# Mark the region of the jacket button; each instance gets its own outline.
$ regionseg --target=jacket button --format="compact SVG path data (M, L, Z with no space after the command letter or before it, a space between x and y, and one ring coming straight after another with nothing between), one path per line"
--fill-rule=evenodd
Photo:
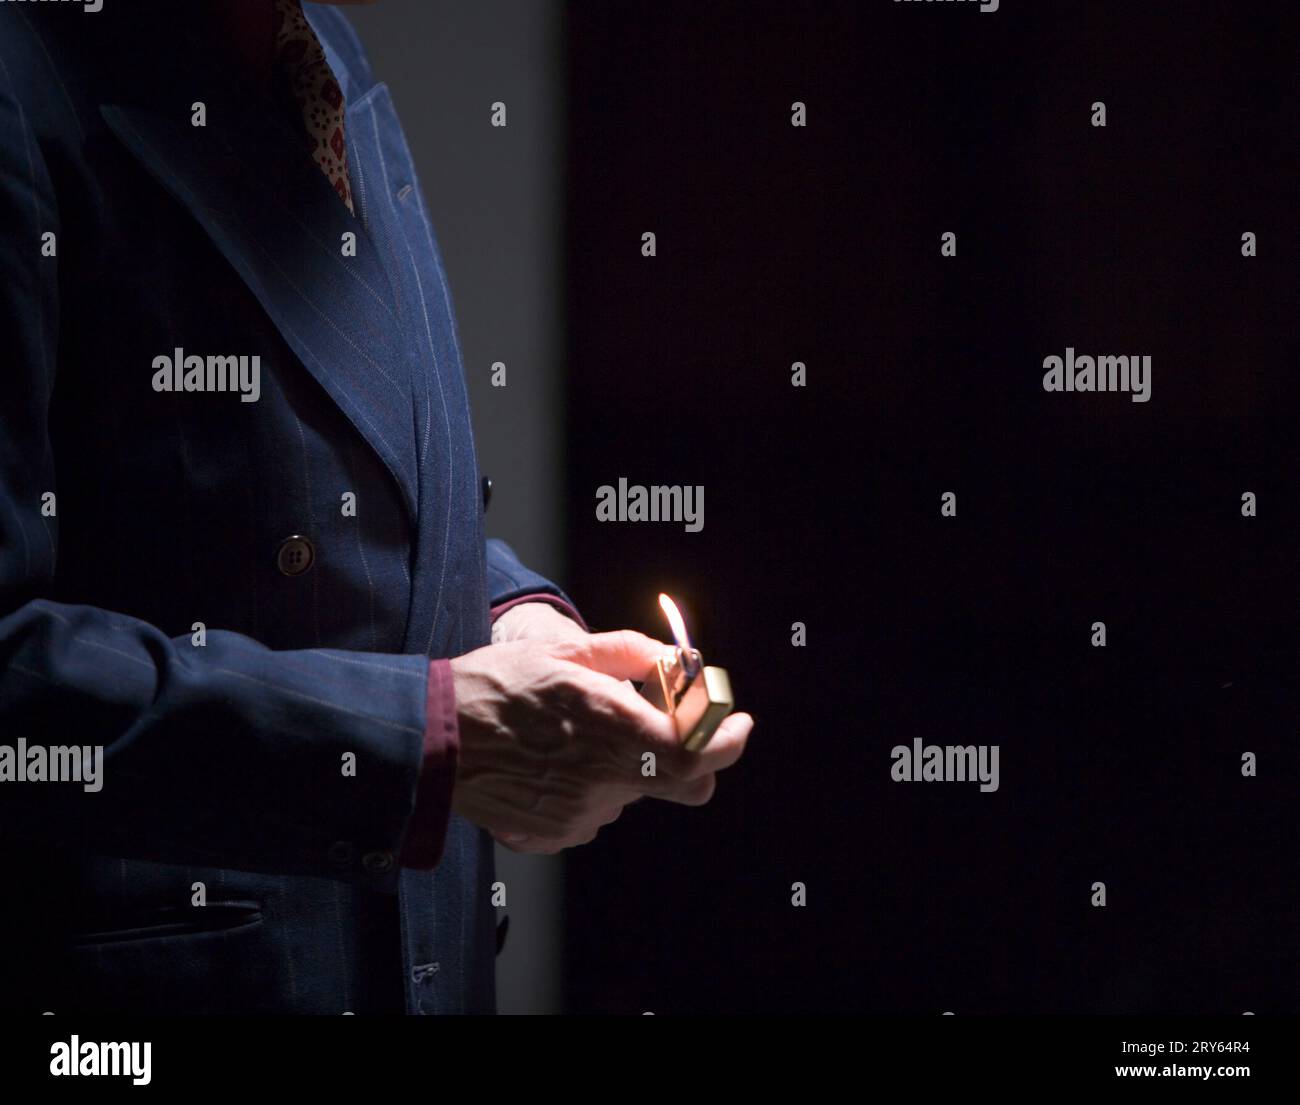
M493 481L487 477L483 477L481 485L482 489L483 509L486 512L490 504L493 488Z
M350 868L354 860L355 850L351 844L340 841L331 845L328 851L329 862L335 869L344 870Z
M371 852L364 856L362 862L363 868L369 873L373 875L381 874L389 870L393 866L394 858L390 852Z
M305 573L311 566L314 560L314 549L312 543L305 537L295 535L287 538L281 543L277 556L277 565L282 574L292 577Z

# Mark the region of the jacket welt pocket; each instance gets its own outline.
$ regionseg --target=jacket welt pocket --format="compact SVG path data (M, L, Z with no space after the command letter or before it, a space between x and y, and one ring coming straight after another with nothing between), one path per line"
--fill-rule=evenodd
M230 902L210 902L204 906L182 907L166 907L132 919L132 923L113 927L97 928L72 934L70 941L73 946L113 944L229 931L261 923L262 918L261 903L253 901L234 901Z

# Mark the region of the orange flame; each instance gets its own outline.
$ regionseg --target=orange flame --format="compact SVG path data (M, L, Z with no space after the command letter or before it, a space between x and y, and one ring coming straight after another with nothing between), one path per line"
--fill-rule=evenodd
M684 621L674 601L666 594L660 592L659 603L667 618L678 648L685 653L689 653L691 647Z

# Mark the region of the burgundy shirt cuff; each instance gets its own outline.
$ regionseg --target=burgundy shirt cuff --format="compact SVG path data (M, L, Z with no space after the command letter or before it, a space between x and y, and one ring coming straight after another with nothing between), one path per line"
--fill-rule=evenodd
M541 602L546 603L556 608L576 622L585 631L590 633L590 629L580 614L571 604L556 596L543 593L534 593L517 597L492 607L490 612L492 622L507 610L517 605L533 602Z
M405 867L428 870L438 866L445 845L459 748L459 736L453 678L449 659L435 659L429 663L426 702L426 721L423 744L423 757L417 787L415 805L400 856L400 864Z

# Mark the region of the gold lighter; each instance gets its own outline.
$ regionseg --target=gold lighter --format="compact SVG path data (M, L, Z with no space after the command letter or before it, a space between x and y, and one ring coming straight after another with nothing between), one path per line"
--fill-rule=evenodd
M647 676L641 692L644 697L672 718L684 747L691 751L700 750L707 744L722 721L735 708L728 672L723 668L704 665L700 652L692 647L682 618L673 600L665 594L660 594L659 602L669 622L676 644L672 660L660 658Z

